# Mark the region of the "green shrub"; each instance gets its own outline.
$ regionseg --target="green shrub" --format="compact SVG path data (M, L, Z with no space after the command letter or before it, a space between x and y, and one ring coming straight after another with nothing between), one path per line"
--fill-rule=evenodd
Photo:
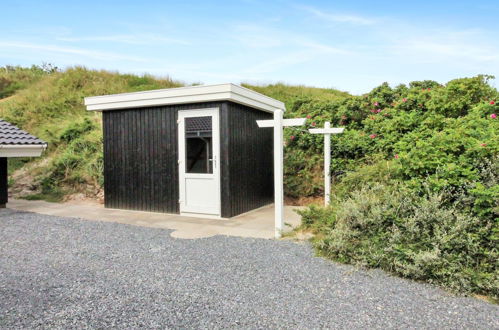
M485 183L479 172L479 162L491 160L499 154L499 119L492 119L491 114L499 112L499 108L494 101L498 99L498 92L488 84L492 76L478 76L472 78L456 79L444 85L431 81L412 82L409 86L402 85L392 88L387 84L383 84L366 95L346 97L332 101L323 100L302 102L290 112L289 117L309 116L306 128L287 129L285 135L288 142L285 154L285 181L286 193L294 197L319 195L323 193L322 178L323 145L322 136L312 135L305 131L314 124L320 127L326 121L331 121L332 125L346 127L344 134L332 137L332 162L330 170L334 182L349 190L349 183L342 184L346 173L366 171L377 166L365 168L366 164L373 164L373 159L392 168L391 177L405 182L417 192L422 193L422 182L427 180L431 191L452 190L463 192L470 201L462 207L476 215L494 217L498 213L493 211L496 187L481 188ZM365 179L369 182L378 182L379 178L373 175Z
M438 284L455 291L489 295L497 299L499 295L499 283L497 273L499 260L497 232L498 226L496 221L469 215L461 210L458 203L448 203L453 200L459 200L459 196L444 192L438 193L429 192L422 196L401 185L388 186L372 183L352 192L347 197L335 202L334 208L320 210L315 207L303 212L305 226L316 228L319 238L313 242L322 254L341 262L379 268L406 277Z
M84 134L91 131L97 127L89 118L84 118L83 121L71 123L60 135L60 140L65 142L69 142L76 139L80 137Z
M489 85L488 81L495 77L488 75L478 75L478 76L471 78L456 79L449 82L444 88L438 89L438 92L432 92L432 98L428 102L427 106L430 111L436 112L448 117L457 117L466 115L474 106L484 100L494 99L497 95L497 91Z

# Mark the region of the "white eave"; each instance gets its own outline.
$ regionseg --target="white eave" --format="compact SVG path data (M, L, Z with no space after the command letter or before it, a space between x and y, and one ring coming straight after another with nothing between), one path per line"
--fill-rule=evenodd
M234 84L228 83L229 84L208 85L194 86L138 92L88 97L83 99L88 111L99 111L142 107L168 105L194 103L221 101L230 101L268 112L272 112L276 109L286 110L284 103L249 89Z
M14 157L39 157L46 148L48 144L40 144L36 145L34 144L32 145L0 145L0 158L7 157L7 158Z

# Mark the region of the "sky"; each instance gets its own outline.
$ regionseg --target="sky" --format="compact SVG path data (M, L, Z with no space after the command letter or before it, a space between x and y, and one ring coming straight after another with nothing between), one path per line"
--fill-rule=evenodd
M335 88L357 94L365 93L384 82L394 85L429 79L444 83L451 79L482 74L499 75L499 1L304 1L237 0L229 1L93 1L20 1L0 0L0 66L50 63L62 68L79 65L89 68L140 74L148 73L160 77L169 77L189 84L194 83L212 84L225 82L263 84L280 82L318 87Z

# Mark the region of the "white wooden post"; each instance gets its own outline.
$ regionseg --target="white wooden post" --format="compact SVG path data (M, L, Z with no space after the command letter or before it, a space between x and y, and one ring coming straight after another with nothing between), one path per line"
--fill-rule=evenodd
M284 206L283 185L283 149L284 145L283 140L283 111L279 109L274 111L274 183L275 205L275 235L276 239L281 237L284 224L284 217L283 210Z
M287 119L283 119L283 110L279 109L275 109L273 114L274 118L273 120L257 120L257 123L260 128L270 127L274 127L274 179L275 211L275 238L281 238L284 225L284 205L283 182L283 150L284 146L283 135L283 127L292 126L301 126L306 122L306 118Z
M330 142L331 134L339 134L344 132L344 128L330 128L330 122L325 122L324 128L309 129L309 132L313 134L324 134L324 181L325 179L324 185L325 195L324 202L326 207L330 204L331 182L330 174L331 154L331 147Z
M331 153L331 133L325 133L324 136L324 175L325 199L324 201L326 207L330 204L331 180L330 175ZM330 128L330 122L326 122L324 126L326 130Z

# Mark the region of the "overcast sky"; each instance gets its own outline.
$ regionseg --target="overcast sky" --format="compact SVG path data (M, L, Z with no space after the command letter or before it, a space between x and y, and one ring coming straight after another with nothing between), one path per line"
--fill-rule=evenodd
M358 94L366 92L385 81L393 85L418 80L430 79L442 82L455 78L485 73L499 76L499 1L409 1L346 1L263 1L257 0L235 1L81 1L80 5L73 1L18 1L0 0L0 65L28 65L49 62L63 68L74 65L83 65L89 68L167 76L189 83L211 83L234 82L267 83L282 82L322 87L332 87Z

